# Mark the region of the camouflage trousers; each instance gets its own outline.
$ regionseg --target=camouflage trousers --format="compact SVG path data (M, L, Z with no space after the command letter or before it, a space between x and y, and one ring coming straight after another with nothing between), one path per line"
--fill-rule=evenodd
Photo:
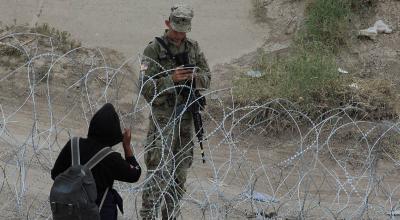
M146 180L142 197L142 208L140 212L142 219L158 219L158 210L161 206L162 219L173 219L180 214L180 201L186 191L185 184L188 170L192 164L193 158L193 146L192 137L193 123L192 119L183 119L175 121L166 119L158 118L156 122L151 121L148 132L144 158L147 169Z

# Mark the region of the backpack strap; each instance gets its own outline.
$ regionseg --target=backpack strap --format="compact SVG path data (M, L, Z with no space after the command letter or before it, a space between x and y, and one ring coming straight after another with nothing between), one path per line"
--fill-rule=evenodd
M112 147L105 147L94 155L84 166L89 167L87 168L91 169L95 166L103 159L111 153L114 152L111 148Z
M101 202L99 206L99 211L101 211L101 209L104 203L106 197L109 190L109 187L107 187L103 195Z
M172 53L171 51L166 44L163 39L159 37L155 37L156 41L159 43L162 48L166 50L168 56L175 61L175 57Z
M84 166L89 167L87 168L91 169L99 163L100 161L113 152L115 152L110 148L112 147L105 147L94 155ZM109 188L110 187L107 187L104 193L99 207L99 210L100 212L103 205L105 199L107 195Z
M71 140L71 152L72 166L80 165L80 160L79 143L79 137L73 137Z

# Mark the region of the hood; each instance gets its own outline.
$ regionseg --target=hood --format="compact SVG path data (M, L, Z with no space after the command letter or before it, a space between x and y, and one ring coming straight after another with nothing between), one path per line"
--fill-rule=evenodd
M91 120L88 133L88 138L94 139L100 143L104 146L113 146L121 142L123 137L122 133L118 114L117 114L113 105L108 103L101 108L97 111Z

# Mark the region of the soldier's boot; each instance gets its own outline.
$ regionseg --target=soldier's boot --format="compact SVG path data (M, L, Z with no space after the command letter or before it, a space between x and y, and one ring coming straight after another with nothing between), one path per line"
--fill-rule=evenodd
M165 201L161 208L162 220L175 220L179 215L179 206L180 204L174 199L167 195L165 197Z
M182 199L183 195L185 192L184 183L186 180L186 173L184 173L185 174L184 176L180 175L175 176L175 180L170 186L168 189L168 194L167 192L164 196L164 203L162 207L161 206L162 215L162 219L164 220L175 219L179 217L181 213L180 212L180 200ZM177 173L182 174L182 173L177 171L181 171L182 170L178 168L176 171Z
M158 219L159 201L159 199L161 195L161 193L158 187L155 187L157 181L155 180L157 176L150 177L152 176L151 172L148 172L146 178L150 178L150 180L145 184L144 189L142 195L142 207L140 211L140 215L143 220L154 220Z
M140 215L142 219L143 220L158 220L158 211L159 207L155 207L154 205L150 206L146 206L142 204L142 209L140 211Z

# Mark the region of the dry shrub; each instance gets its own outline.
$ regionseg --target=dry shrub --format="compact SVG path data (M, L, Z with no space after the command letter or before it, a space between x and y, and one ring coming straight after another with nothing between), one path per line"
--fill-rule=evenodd
M350 89L351 99L352 105L358 107L364 111L366 119L378 120L387 119L392 119L397 117L399 112L399 98L397 94L399 94L399 90L391 81L383 79L356 79L352 85Z
M0 44L0 56L1 56L18 57L24 54L23 53L21 50L21 49L5 44Z
M400 150L398 147L400 143L400 137L398 129L390 123L380 122L375 123L367 122L359 122L355 124L349 124L348 121L343 121L342 123L336 124L336 128L346 123L346 126L338 130L330 137L329 144L321 150L321 153L329 158L343 162L349 165L353 168L358 168L368 166L372 163L375 163L379 160L383 159L391 161L400 159ZM331 132L330 128L324 132L329 133Z
M0 69L5 69L0 73L0 77L5 79L0 82L0 93L4 94L9 93L19 97L25 96L29 88L28 82L35 82L35 89L39 96L42 96L48 92L52 94L60 94L65 92L65 89L71 87L68 91L69 96L73 95L80 90L84 81L80 80L88 71L97 67L119 68L122 72L133 72L133 70L128 64L120 68L121 63L125 60L124 56L120 53L111 49L103 48L81 48L68 54L63 54L67 51L77 46L75 40L66 32L57 30L45 24L43 24L32 29L25 25L18 25L8 26L4 29L0 29L0 35L4 36L0 43ZM103 75L107 74L111 77L115 72L111 69L107 70L101 69L92 72L88 76L88 87L98 89L107 84L111 88L125 78L125 74L118 74L111 83L105 81L106 77ZM29 54L39 54L35 58L27 57L24 52L18 57L14 57L20 54L18 49L25 51ZM29 64L29 68L18 68L26 66ZM38 33L38 36L32 33Z
M52 40L55 47L65 53L68 51L81 46L81 42L78 41L71 38L71 34L65 31L61 31L55 28L50 26L46 23L37 26L31 29L31 32L41 34L46 36L51 37Z

